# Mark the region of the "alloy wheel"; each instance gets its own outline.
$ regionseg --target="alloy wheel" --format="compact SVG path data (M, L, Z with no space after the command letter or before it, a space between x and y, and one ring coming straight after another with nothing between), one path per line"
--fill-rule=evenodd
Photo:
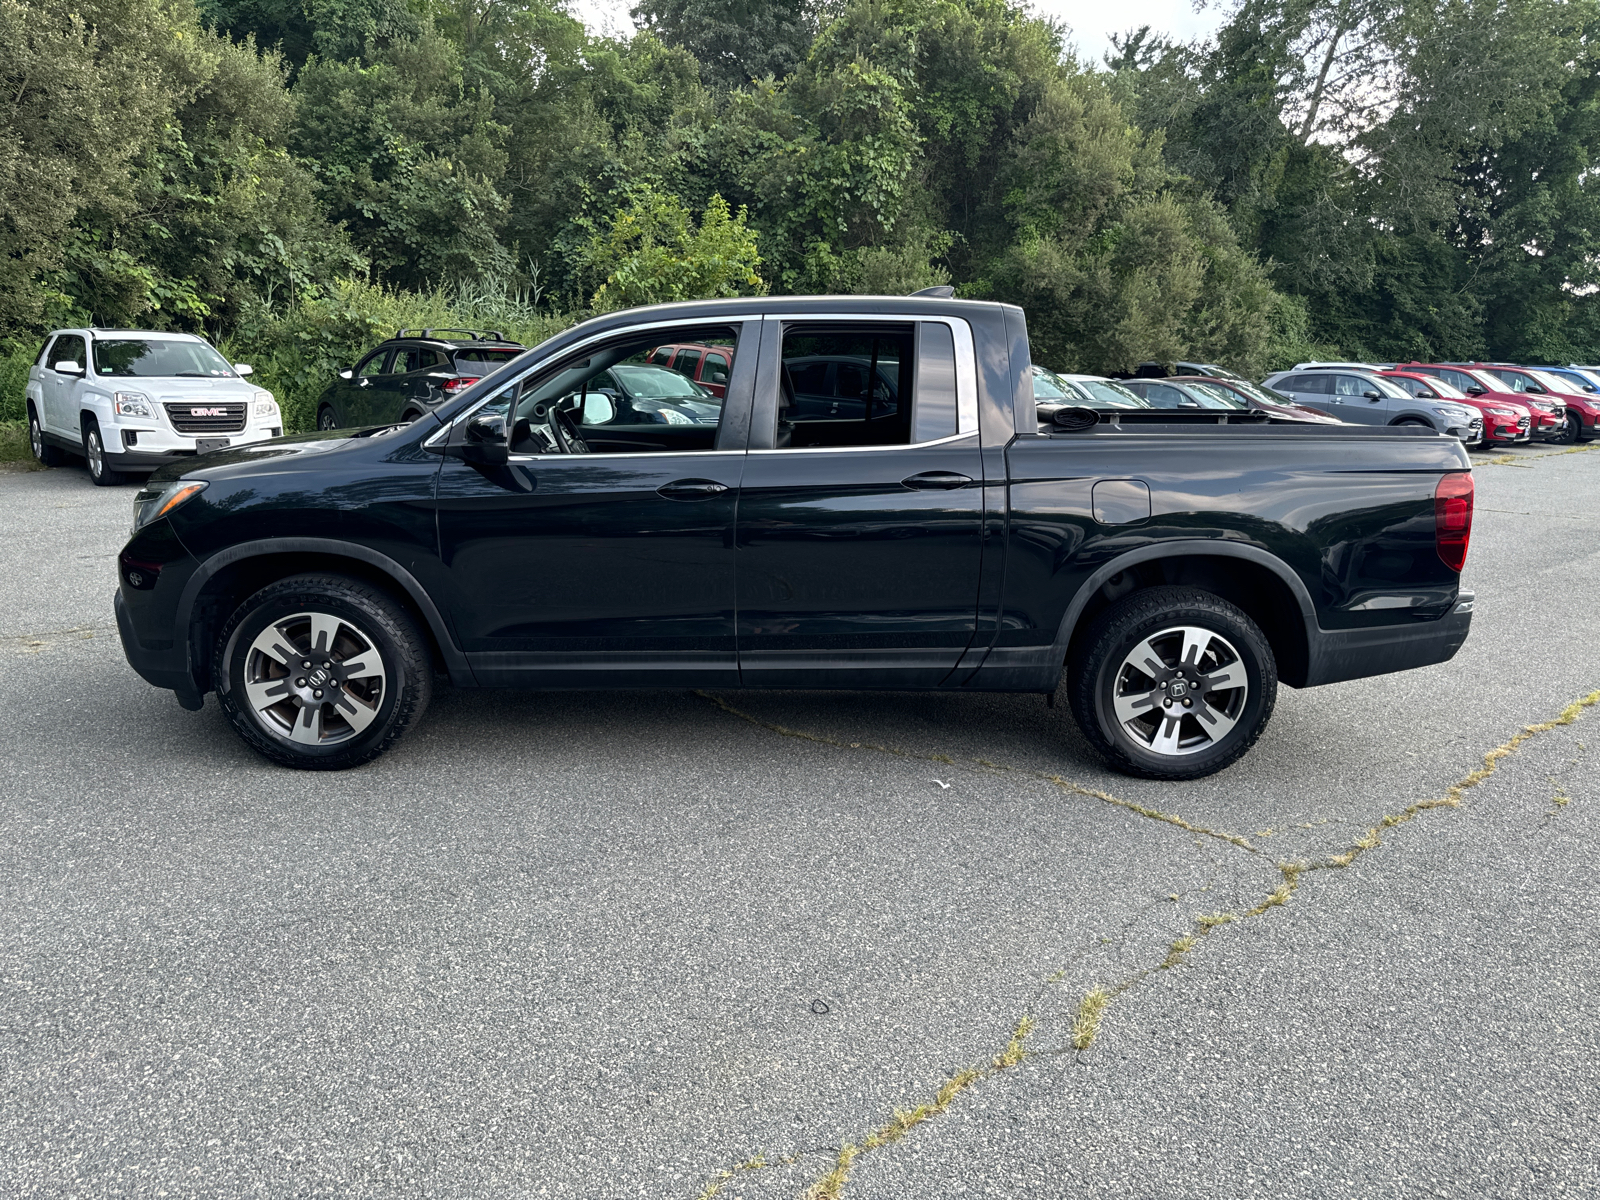
M331 410L325 410L319 415L318 426L319 431L328 431L335 428L335 416Z
M1159 755L1187 755L1209 750L1236 727L1250 695L1246 669L1237 650L1224 636L1196 626L1173 626L1145 637L1126 654L1113 681L1112 700L1116 719L1139 746Z
M29 426L30 440L30 447L35 459L43 461L44 453L44 446L42 438L42 430L38 418L35 416L30 418Z
M266 729L301 745L328 747L357 738L374 721L382 704L387 675L381 656L371 637L346 619L326 612L298 612L269 624L256 636L245 657L244 684L251 710Z
M90 473L93 478L98 479L104 475L105 471L104 455L98 428L92 427L87 432L85 438L85 445L86 457Z

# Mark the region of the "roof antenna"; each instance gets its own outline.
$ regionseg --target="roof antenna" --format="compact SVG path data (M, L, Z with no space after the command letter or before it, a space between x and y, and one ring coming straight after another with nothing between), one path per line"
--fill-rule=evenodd
M953 298L955 288L950 285L938 285L919 290L910 294L914 297L924 297L944 299Z

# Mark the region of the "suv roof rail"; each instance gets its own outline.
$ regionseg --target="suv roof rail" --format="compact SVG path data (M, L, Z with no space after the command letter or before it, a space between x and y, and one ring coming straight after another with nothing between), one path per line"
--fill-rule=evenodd
M945 299L954 298L954 287L950 285L935 285L915 291L909 295L913 297L927 297Z
M415 337L426 339L434 338L440 334L464 334L469 340L506 342L508 340L501 331L489 330L480 332L468 329L443 327L442 328L400 329L394 337L398 338Z

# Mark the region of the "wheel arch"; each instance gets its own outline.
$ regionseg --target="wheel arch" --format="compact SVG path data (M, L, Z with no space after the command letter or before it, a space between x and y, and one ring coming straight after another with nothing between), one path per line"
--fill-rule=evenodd
M238 604L259 588L288 576L312 573L342 574L371 584L386 592L414 617L427 640L435 666L448 672L454 684L470 686L475 682L465 657L456 647L447 620L413 574L393 559L368 547L331 539L307 538L275 538L235 545L210 557L198 567L186 585L176 611L175 644L187 644L190 673L202 694L209 690L212 646L217 629Z
M1215 594L1240 608L1262 629L1277 661L1280 680L1291 687L1303 687L1308 677L1312 643L1319 627L1314 603L1302 579L1279 558L1257 547L1202 541L1151 546L1131 551L1102 566L1081 586L1064 615L1055 642L1058 663L1066 662L1098 614L1123 596L1148 587L1167 585L1192 586Z

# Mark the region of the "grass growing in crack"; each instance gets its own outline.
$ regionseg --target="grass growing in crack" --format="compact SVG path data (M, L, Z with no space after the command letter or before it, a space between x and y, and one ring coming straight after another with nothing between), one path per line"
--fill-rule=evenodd
M1566 706L1555 718L1545 722L1528 725L1507 741L1485 753L1482 765L1448 788L1442 797L1416 802L1398 813L1385 815L1379 822L1353 841L1349 849L1329 857L1321 866L1336 869L1347 868L1362 854L1381 846L1380 831L1407 823L1422 813L1436 809L1460 807L1465 793L1491 777L1498 771L1500 762L1516 752L1531 738L1577 721L1588 708L1600 703L1600 690L1596 690Z
M1073 1021L1072 1046L1079 1051L1090 1048L1098 1032L1104 1013L1112 997L1112 993L1096 985L1083 997Z
M761 1170L771 1166L790 1165L798 1161L798 1156L769 1160L761 1152L744 1161L722 1171L708 1183L695 1200L710 1200L722 1193L725 1187L740 1174Z
M1196 930L1172 942L1162 963L1140 971L1110 990L1097 986L1083 997L1073 1023L1072 1047L1082 1051L1092 1044L1110 1001L1160 969L1178 965L1204 939L1218 929L1241 920L1257 917L1289 902L1306 872L1331 866L1346 866L1360 854L1381 844L1378 831L1397 827L1432 809L1459 807L1464 793L1493 775L1502 759L1515 752L1530 738L1577 721L1585 710L1600 703L1600 689L1568 705L1551 721L1526 726L1514 737L1484 755L1483 765L1446 790L1444 797L1420 801L1395 814L1386 815L1353 843L1353 848L1322 863L1279 862L1282 881L1263 901L1242 914L1222 912L1196 916ZM969 1068L946 1081L932 1101L905 1112L896 1109L894 1119L859 1144L847 1143L840 1151L832 1169L804 1192L804 1200L839 1200L852 1167L862 1155L897 1140L916 1125L943 1112L962 1090L1023 1060L1023 1041L1033 1027L1032 1019L1024 1017L1006 1048L994 1057L990 1069ZM752 717L701 691L702 696L742 719L785 735L840 747L836 740L789 730ZM702 1200L714 1197L737 1172L771 1165L761 1155L720 1174L702 1195ZM1061 781L1072 790L1140 811L1137 806ZM866 747L901 756L950 762L946 756L912 755L889 747ZM1239 844L1257 854L1247 842L1207 830L1195 830ZM1058 970L1046 982L1058 982L1065 974ZM1565 794L1558 789L1556 803L1559 809ZM792 1164L796 1157L778 1161Z
M1189 832L1223 841L1256 854L1257 848L1245 837L1196 825L1181 817L1116 797L1106 792L1086 787L1057 775L1011 767L980 758L970 758L965 761L989 771L1018 775L1047 782L1069 793L1095 799L1149 819L1175 826ZM925 754L873 743L847 742L827 736L794 729L758 718L703 690L697 690L695 694L709 701L729 714L756 726L783 736L844 749L866 749L903 758L954 765L958 760L943 754Z
M803 1200L837 1200L855 1164L863 1155L898 1141L919 1124L943 1114L961 1093L983 1080L1021 1063L1026 1056L1025 1040L1036 1024L1030 1016L1024 1016L1019 1022L1005 1048L994 1056L988 1068L970 1067L959 1072L944 1082L931 1100L922 1102L909 1109L896 1109L888 1122L872 1132L860 1143L846 1143L840 1150L832 1168L803 1192Z
M1167 955L1160 965L1160 969L1166 970L1181 964L1188 952L1198 944L1199 938L1192 934L1186 934L1181 936L1170 945Z

